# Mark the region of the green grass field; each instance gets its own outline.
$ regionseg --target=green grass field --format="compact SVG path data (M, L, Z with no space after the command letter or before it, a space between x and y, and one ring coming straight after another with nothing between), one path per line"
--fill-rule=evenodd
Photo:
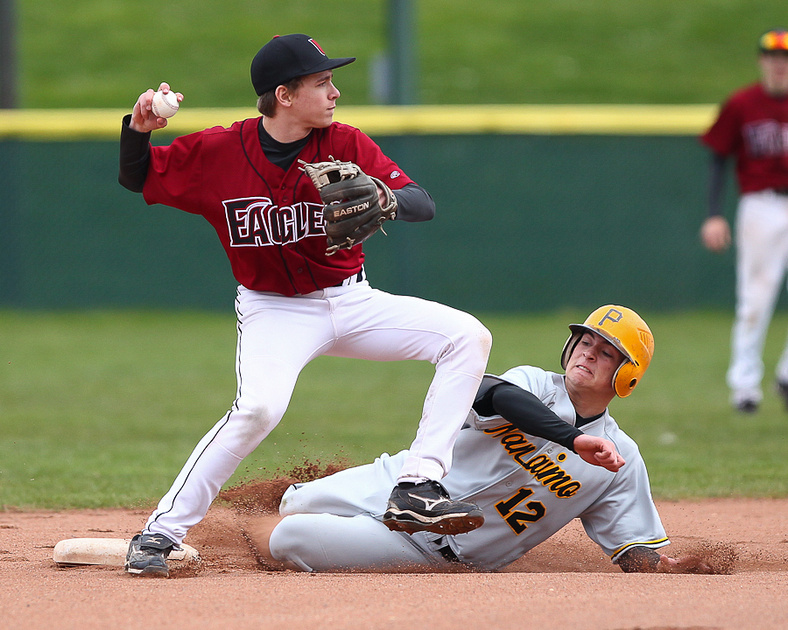
M0 508L48 508L147 505L164 493L197 441L224 414L234 395L234 321L231 313L111 311L59 312L0 311ZM612 103L636 104L717 103L736 87L757 77L754 52L756 36L785 18L784 2L737 0L581 0L474 2L416 1L420 102L427 104ZM168 79L192 107L247 107L254 101L247 72L252 55L274 33L306 32L316 37L332 56L357 55L358 62L336 72L343 105L371 104L372 62L386 46L385 0L189 1L64 0L54 3L17 0L20 106L28 108L85 108L130 107L141 90ZM766 381L767 396L760 414L745 418L729 410L725 380L731 312L644 313L657 337L656 361L633 397L613 402L612 410L622 426L639 442L651 474L656 497L788 496L788 415ZM406 448L414 434L433 367L414 363L377 364L321 358L304 370L285 420L241 467L230 483L289 470L307 460L364 462L382 452ZM489 369L495 373L525 362L556 370L568 322L582 320L585 313L563 312L523 316L479 315L494 333L495 343ZM766 350L767 375L771 374L788 325L788 314L782 312L773 324Z
M784 3L774 0L551 0L505 0L483 3L467 0L412 0L416 18L415 30L418 101L427 104L532 103L619 103L634 104L717 103L732 89L757 77L754 51L758 34L786 19ZM322 2L258 0L174 0L164 3L147 0L62 0L58 2L16 0L19 54L20 106L38 108L131 107L140 92L166 79L186 96L189 107L241 107L255 104L248 75L251 58L272 35L303 31L317 38L331 56L357 56L359 61L337 72L337 85L343 93L342 105L370 104L374 60L387 48L386 12L389 0L327 0Z
M164 493L199 438L224 414L234 395L234 320L232 315L188 312L89 312L59 313L0 311L0 507L5 508L50 508L148 505ZM770 388L760 414L742 417L729 409L724 381L730 321L728 313L645 314L656 337L656 356L648 375L630 398L613 402L611 410L621 425L639 442L651 474L655 496L673 499L704 496L788 496L788 415ZM269 477L309 461L326 463L339 459L360 463L407 446L414 435L433 366L419 363L380 363L322 358L309 365L303 373L284 421L240 467L230 485L249 478ZM479 316L493 332L495 342L488 371L499 373L516 364L530 363L556 370L568 322L582 320L584 313L565 312L526 316ZM783 312L774 321L766 355L767 370L774 366L788 321Z

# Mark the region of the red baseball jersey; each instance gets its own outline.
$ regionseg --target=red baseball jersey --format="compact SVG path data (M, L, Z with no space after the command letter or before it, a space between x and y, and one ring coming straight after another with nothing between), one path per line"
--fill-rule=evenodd
M169 146L151 147L151 159L143 192L147 204L159 203L203 216L213 226L229 258L234 276L240 284L252 290L274 292L288 296L307 293L335 285L361 270L364 258L361 245L326 256L326 239L320 197L310 179L299 167L297 159L286 172L268 160L263 153L258 136L259 117L237 122L228 128L217 127L179 137ZM413 181L369 138L357 128L336 122L324 129L314 129L308 142L297 158L306 162L320 162L333 158L356 163L366 173L383 181L394 191Z
M702 142L719 154L736 156L736 169L740 191L746 193L771 188L788 188L788 98L779 99L769 95L760 83L735 92L722 107L716 121L701 138Z

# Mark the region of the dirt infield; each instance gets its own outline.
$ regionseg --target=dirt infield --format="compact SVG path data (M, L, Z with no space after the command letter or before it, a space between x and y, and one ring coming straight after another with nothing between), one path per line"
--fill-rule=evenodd
M471 627L527 627L618 629L717 628L788 628L788 500L718 499L695 502L657 502L672 543L667 550L672 556L701 551L727 574L711 575L663 575L623 574L590 542L577 521L501 573L405 574L306 574L262 569L238 528L235 509L217 504L185 540L200 551L203 560L198 567L180 566L169 579L132 578L116 567L58 567L52 560L53 545L66 538L130 538L143 525L149 510L112 510L0 512L0 614L4 628L257 628L423 628L431 630Z

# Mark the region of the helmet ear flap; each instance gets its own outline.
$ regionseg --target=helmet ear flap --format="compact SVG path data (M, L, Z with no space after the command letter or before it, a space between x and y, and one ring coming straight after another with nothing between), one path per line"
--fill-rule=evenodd
M582 332L577 332L573 331L567 339L564 345L561 355L561 360L560 362L562 369L566 369L567 364L570 357L582 335Z
M613 386L617 395L622 398L629 396L636 386L643 371L632 363L625 359L614 375L613 380Z

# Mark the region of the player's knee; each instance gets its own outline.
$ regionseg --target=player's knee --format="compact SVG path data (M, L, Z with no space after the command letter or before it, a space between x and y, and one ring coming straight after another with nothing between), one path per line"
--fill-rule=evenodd
M279 562L291 564L303 571L313 571L312 567L304 560L314 553L310 545L314 546L315 534L315 526L312 515L295 514L286 517L273 529L268 541L268 550L271 557Z
M468 356L470 360L486 364L488 358L492 347L492 335L488 329L477 319L471 315L467 315L460 333L454 340L454 344L456 348Z
M286 516L301 512L308 511L303 509L303 502L301 498L304 494L304 492L302 492L303 484L291 484L284 492L279 505L279 514L282 516Z
M492 334L482 323L477 320L478 324L477 330L478 340L480 351L484 354L485 360L488 358L492 347Z
M253 400L245 399L238 402L238 413L234 415L241 420L241 429L251 441L253 438L262 439L266 436L276 427L284 413L285 410L261 400Z

